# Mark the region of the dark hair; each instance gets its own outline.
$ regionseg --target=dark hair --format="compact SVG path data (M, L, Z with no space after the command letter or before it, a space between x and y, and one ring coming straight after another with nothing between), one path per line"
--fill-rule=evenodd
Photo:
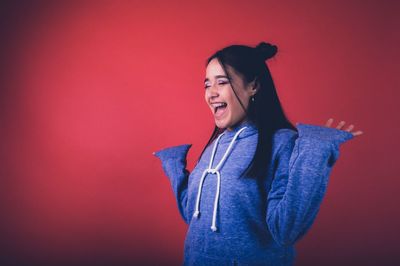
M232 45L219 50L209 57L206 62L206 67L213 58L218 60L227 76L233 91L247 115L247 119L255 124L258 130L258 142L255 154L251 162L247 168L241 175L253 178L262 178L268 169L272 151L272 138L275 131L282 128L287 128L298 131L287 118L279 100L271 74L265 62L267 60L273 57L277 52L277 46L264 42L260 42L255 48L243 45ZM247 110L244 107L231 83L231 77L226 66L233 68L244 80L246 84L253 81L258 82L259 88L254 97L254 101L250 101ZM211 136L200 155L198 161L199 161L206 148L225 130L215 127Z

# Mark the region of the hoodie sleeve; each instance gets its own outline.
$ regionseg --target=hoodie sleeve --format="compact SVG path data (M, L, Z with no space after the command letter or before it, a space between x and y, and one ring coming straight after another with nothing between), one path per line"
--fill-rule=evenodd
M298 134L294 131L285 131L291 133L287 135L277 154L276 162L276 168L270 191L268 194L267 211L267 215L266 219L268 227L275 241L283 246L287 246L292 245L304 235L311 226L318 212L327 187L329 176L333 166L337 160L339 155L339 146L346 141L353 138L352 133L342 130L321 126L297 123Z
M192 144L184 144L182 145L170 147L154 152L154 155L160 159L162 163L162 167L166 175L169 179L171 185L176 199L179 211L186 224L188 222L186 210L187 200L188 180L189 172L186 168L187 163L186 158L188 151L191 148Z

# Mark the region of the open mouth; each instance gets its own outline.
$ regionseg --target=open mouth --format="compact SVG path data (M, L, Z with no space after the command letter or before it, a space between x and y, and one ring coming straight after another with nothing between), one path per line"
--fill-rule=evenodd
M223 114L225 111L227 107L227 103L223 102L218 102L220 103L213 103L212 105L214 109L214 114L215 116L219 116Z

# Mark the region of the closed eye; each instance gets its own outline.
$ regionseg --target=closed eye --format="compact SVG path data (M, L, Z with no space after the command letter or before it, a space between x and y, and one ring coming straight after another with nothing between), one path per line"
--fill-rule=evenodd
M220 80L216 82L218 83L216 84L220 85L224 85L230 83L226 80ZM207 82L204 86L205 89L209 88L210 86L209 82L208 84Z

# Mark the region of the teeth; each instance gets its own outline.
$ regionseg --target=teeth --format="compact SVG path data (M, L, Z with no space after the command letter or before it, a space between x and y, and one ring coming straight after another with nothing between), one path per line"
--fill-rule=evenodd
M226 106L226 103L216 103L211 105L215 108L216 108L224 106Z
M228 104L221 102L223 103L216 103L210 104L213 106L214 110L215 113L217 109L217 108L222 107L228 106L226 105Z

